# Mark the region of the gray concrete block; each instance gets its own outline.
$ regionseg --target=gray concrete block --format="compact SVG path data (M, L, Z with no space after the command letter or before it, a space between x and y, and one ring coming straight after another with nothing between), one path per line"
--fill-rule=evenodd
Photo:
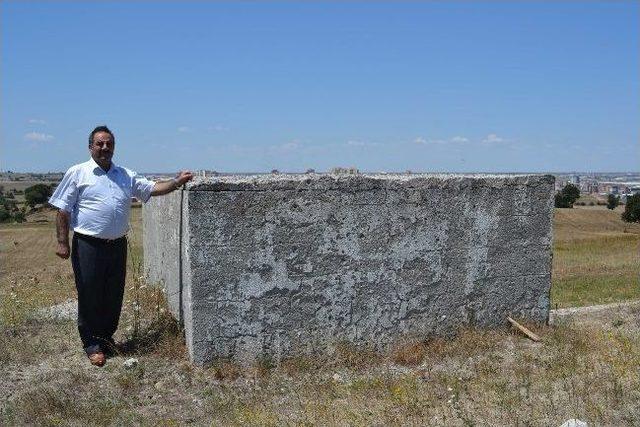
M340 341L382 350L406 336L424 338L436 334L450 334L465 324L490 327L503 325L508 314L540 323L548 319L551 266L553 176L532 175L311 175L224 176L190 183L184 192L156 199L144 207L145 266L151 280L165 283L173 312L184 322L191 360L201 365L222 357L248 363L263 356L278 359L296 354L331 351Z
M182 191L177 191L163 197L152 197L143 207L143 235L144 269L147 279L150 283L163 287L167 298L169 309L174 316L180 320L182 316L181 299L182 265L180 252L182 235L181 221L182 213Z

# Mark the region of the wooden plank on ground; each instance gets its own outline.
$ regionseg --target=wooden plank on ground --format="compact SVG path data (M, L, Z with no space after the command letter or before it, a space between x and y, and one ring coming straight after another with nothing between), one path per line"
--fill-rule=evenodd
M510 317L507 317L507 320L515 327L533 341L538 342L541 340L539 336L528 329Z

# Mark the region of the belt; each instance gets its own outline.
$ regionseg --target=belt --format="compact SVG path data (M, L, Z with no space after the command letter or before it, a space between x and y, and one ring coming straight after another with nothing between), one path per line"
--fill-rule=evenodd
M118 238L112 239L108 239L82 234L83 233L74 232L74 237L76 236L81 239L88 241L98 242L99 243L114 244L126 240L126 235Z

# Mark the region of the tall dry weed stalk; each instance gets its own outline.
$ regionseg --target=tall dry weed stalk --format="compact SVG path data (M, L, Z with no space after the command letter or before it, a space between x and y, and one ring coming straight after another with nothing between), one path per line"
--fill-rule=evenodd
M146 352L163 347L163 353L178 355L182 354L184 345L182 337L183 332L168 311L166 298L161 287L150 285L146 280L144 273L142 253L131 242L139 241L139 237L133 232L131 237L128 241L129 270L131 279L127 282L126 297L123 305L125 316L125 333L126 341L123 351L128 352Z

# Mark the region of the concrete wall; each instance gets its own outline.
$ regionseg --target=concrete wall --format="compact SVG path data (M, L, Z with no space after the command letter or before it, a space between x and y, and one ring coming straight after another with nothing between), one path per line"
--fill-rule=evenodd
M145 206L145 258L152 280L163 279L169 290L182 289L183 318L190 354L195 363L206 363L218 357L229 357L245 363L265 355L277 359L293 354L330 351L341 340L382 350L398 339L453 333L461 324L488 327L503 325L508 314L524 319L543 322L548 318L551 271L551 240L553 176L499 176L415 175L288 175L245 177L226 177L191 183L184 193L182 220L182 274L175 274L172 255L179 251L175 241L180 202L158 199Z
M158 284L164 287L170 311L178 319L182 322L181 293L182 274L181 251L181 235L182 191L177 191L162 197L152 197L143 207L143 236L144 270L148 281L154 284Z

